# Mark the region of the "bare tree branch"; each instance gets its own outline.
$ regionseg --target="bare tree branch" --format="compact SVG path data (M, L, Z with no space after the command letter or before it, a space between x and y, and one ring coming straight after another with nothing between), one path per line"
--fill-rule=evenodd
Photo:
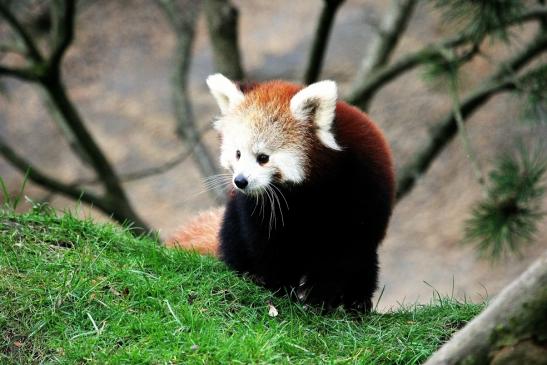
M471 143L465 124L464 118L461 112L460 99L458 91L457 75L451 75L449 90L452 100L454 118L456 122L461 139L463 148L472 168L476 179L485 195L486 195L486 183L480 163L471 144Z
M120 181L125 182L130 182L165 173L182 163L192 156L195 145L191 145L171 159L159 165L146 168L132 172L120 173L119 176ZM93 179L81 179L74 182L73 185L91 185L100 183L101 181L95 178ZM200 132L200 139L206 132L213 127L209 125Z
M80 144L79 140L74 134L71 129L67 124L62 114L53 103L47 93L44 96L45 105L49 112L54 122L58 127L61 132L68 143L72 151L83 163L89 167L93 168L90 158Z
M112 166L87 129L78 111L68 96L62 81L60 72L63 55L73 40L75 11L75 0L54 0L52 5L55 11L56 24L51 57L45 61L39 52L30 36L23 28L4 3L0 2L0 16L4 17L16 33L22 38L29 52L31 68L25 69L12 69L0 66L0 74L12 76L28 81L38 82L41 86L50 102L64 122L64 132L72 135L78 141L79 149L89 158L84 160L89 162L99 176L106 190L105 196L101 199L92 203L98 207L118 221L123 223L127 221L135 223L134 232L143 233L150 231L148 227L133 209ZM33 173L34 178L38 183L45 184L55 188L60 192L77 199L74 190L67 190L66 187L75 188L47 178L42 174ZM4 151L13 157L13 152L5 146ZM11 159L21 165L25 160ZM81 157L81 153L76 154Z
M428 360L425 365L480 364L545 364L547 350L541 342L547 334L547 251L522 274L504 289L483 312L470 322Z
M0 45L0 54L5 53L3 54L9 53L13 53L25 56L29 53L17 43L7 42L1 42Z
M35 73L31 68L12 68L0 65L0 76L7 76L16 78L25 81L37 82L37 77Z
M64 120L71 133L77 138L82 149L89 158L91 164L96 172L100 177L106 189L107 199L111 202L110 207L115 207L116 211L111 211L114 217L122 222L127 220L134 222L137 230L144 232L149 230L147 226L134 211L131 206L124 190L112 166L87 129L77 110L67 95L64 86L59 78L48 78L46 82L42 81L42 85L50 101L56 108Z
M387 63L397 45L400 38L403 35L412 16L417 0L392 0L391 8L385 18L377 36L370 47L367 55L363 60L357 73L356 80L360 80L364 79L373 72ZM360 105L366 110L371 99L368 99L367 105Z
M349 103L360 107L361 109L366 110L372 99L379 90L383 86L397 77L416 67L426 63L434 57L438 57L441 51L448 48L456 48L472 41L473 37L471 33L464 32L456 36L428 45L417 51L406 55L389 65L377 68L375 71L367 75L362 79L356 83L345 99ZM547 16L547 7L538 7L529 10L523 14L511 20L508 25L518 25L529 21L542 20Z
M38 48L31 37L14 15L10 10L7 4L0 1L0 16L4 18L15 32L18 37L22 40L28 52L31 59L36 62L43 62L43 57Z
M66 90L61 80L60 70L63 55L73 39L75 11L73 0L62 1L63 10L61 15L59 15L55 45L53 53L48 62L50 70L40 81L51 103L56 107L70 131L78 141L81 148L89 158L89 161L105 186L106 192L105 198L109 203L113 217L120 222L129 221L134 222L136 232L144 232L149 231L148 226L134 211L114 169L87 129L78 111L66 93ZM57 6L61 7L61 2L57 1Z
M238 38L238 9L232 4L230 0L205 0L204 6L208 27L210 40L212 44L215 66L216 70L232 80L242 80L244 76L241 60Z
M187 0L187 1L178 2L174 0L158 0L171 25L176 34L177 44L175 58L175 67L172 79L173 99L179 134L185 142L194 145L193 156L203 176L210 176L218 173L218 169L210 152L202 142L200 144L199 133L195 123L192 107L189 99L187 86L188 82L188 73L190 66L192 44L194 39L195 25L196 20L199 10L200 2ZM225 193L220 189L211 190L216 201L223 202L226 198ZM186 5L183 11L181 5Z
M118 200L114 199L109 195L102 197L86 190L85 188L64 183L42 172L18 154L0 138L0 154L4 156L12 165L23 173L26 173L29 179L35 183L53 192L58 193L78 201L81 201L99 209L117 221L123 224L129 223L132 224L132 232L139 234L145 234L151 232L150 228L138 217L128 205L121 204Z
M461 101L460 110L462 118L467 118L495 94L518 87L519 83L531 73L518 77L513 77L515 73L530 62L538 55L547 50L547 34L541 33L522 51L502 64L495 73L481 84L479 88L470 94ZM398 179L396 200L399 201L411 191L419 177L426 172L431 164L452 139L457 131L457 125L454 113L450 113L436 124L423 148L415 154L413 160L401 168Z
M431 59L439 56L442 49L458 47L470 40L463 36L457 36L438 43L429 45L417 51L404 56L390 65L379 68L374 72L370 74L360 83L356 84L345 99L348 103L358 106L364 110L369 106L370 102L379 89L392 80L406 72L420 65L424 64Z
M324 4L320 15L315 34L304 77L304 84L310 84L317 81L321 71L325 53L327 48L329 37L337 11L344 1L345 0L324 0Z
M49 62L52 67L60 67L62 57L73 40L74 36L75 6L75 0L54 0L51 5L55 24L53 38L53 48Z
M47 61L48 73L52 74L51 78L60 78L62 59L66 51L72 42L74 37L74 24L76 13L75 4L75 0L52 0L50 5L51 9L52 21L51 40L52 46L51 55ZM63 115L53 102L50 97L46 97L46 105L53 119L68 142L70 147L75 154L86 165L93 167L90 158L80 144L80 142L68 125Z
M16 168L24 174L28 172L28 178L35 183L49 190L57 192L70 198L88 203L95 206L104 211L108 211L108 208L104 203L102 199L98 196L81 188L66 184L52 177L46 175L28 161L15 152L7 143L0 138L0 153Z

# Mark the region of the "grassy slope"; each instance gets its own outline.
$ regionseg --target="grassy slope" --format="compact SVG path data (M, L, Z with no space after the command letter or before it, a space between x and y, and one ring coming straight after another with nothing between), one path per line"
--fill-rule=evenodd
M110 225L98 225L66 215L60 218L47 214L14 215L0 212L0 363L38 361L68 363L80 362L113 363L222 363L231 362L254 363L348 363L409 364L422 362L459 327L480 311L480 306L445 300L430 306L403 309L385 314L376 313L357 318L340 311L325 316L282 298L274 297L248 280L237 277L215 259L185 252L167 250L146 239L135 239L120 229ZM269 302L280 312L277 317L269 317Z

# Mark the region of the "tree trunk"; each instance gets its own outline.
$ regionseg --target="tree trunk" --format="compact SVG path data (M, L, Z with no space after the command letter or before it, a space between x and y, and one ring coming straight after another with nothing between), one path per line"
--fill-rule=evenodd
M214 55L215 70L223 74L232 80L242 80L244 77L238 41L238 9L228 0L206 0L204 4L209 33Z
M502 365L519 364L524 365L547 364L547 251L541 257L528 268L525 272L502 291L483 312L460 331L427 361L425 365L450 364L491 364Z
M304 84L308 85L317 81L321 71L328 42L336 13L339 8L345 0L324 0L324 4L319 19L308 61L304 77Z

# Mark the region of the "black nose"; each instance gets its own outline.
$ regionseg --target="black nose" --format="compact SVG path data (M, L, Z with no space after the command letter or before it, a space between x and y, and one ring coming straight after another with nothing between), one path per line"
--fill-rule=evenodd
M234 178L234 182L237 187L241 189L245 189L245 188L248 184L248 180L242 175L240 174Z

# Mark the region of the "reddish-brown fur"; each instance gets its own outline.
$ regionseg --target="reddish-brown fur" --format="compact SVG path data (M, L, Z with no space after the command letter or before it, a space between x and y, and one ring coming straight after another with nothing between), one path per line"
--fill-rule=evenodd
M276 119L283 135L286 140L299 143L304 148L309 149L310 164L314 166L314 158L325 158L325 149L313 133L309 133L312 129L299 127L299 122L292 117L289 106L291 99L303 86L281 81L271 81L260 84L254 84L250 87L240 87L246 93L243 103L238 108L243 111L247 108L258 106L263 111L263 115ZM374 165L380 176L388 176L387 186L394 186L394 174L391 153L387 143L378 127L372 122L366 114L344 102L338 101L336 107L336 115L333 130L336 140L341 146L358 152L369 157ZM201 214L175 234L166 244L170 247L190 249L203 253L218 255L219 242L218 233L221 225L223 209L214 209ZM394 200L394 189L391 195Z
M368 156L372 160L376 167L376 171L381 175L385 174L390 179L385 184L393 187L395 178L393 165L391 151L381 131L370 119L367 114L355 107L343 102L338 102L336 108L336 124L335 129L336 138L342 146L360 152L360 154ZM395 192L393 189L392 196L392 203L395 197Z
M165 243L166 247L184 249L196 251L201 254L218 255L219 238L218 236L220 229L224 208L216 208L201 213L178 231L169 239Z
M237 112L244 114L250 114L252 110L252 117L249 121L252 126L260 133L267 133L269 127L275 126L276 139L282 145L293 144L301 146L304 148L312 141L310 137L313 131L293 117L290 110L290 100L302 87L296 84L274 80L255 85L247 90L244 101L237 108Z

